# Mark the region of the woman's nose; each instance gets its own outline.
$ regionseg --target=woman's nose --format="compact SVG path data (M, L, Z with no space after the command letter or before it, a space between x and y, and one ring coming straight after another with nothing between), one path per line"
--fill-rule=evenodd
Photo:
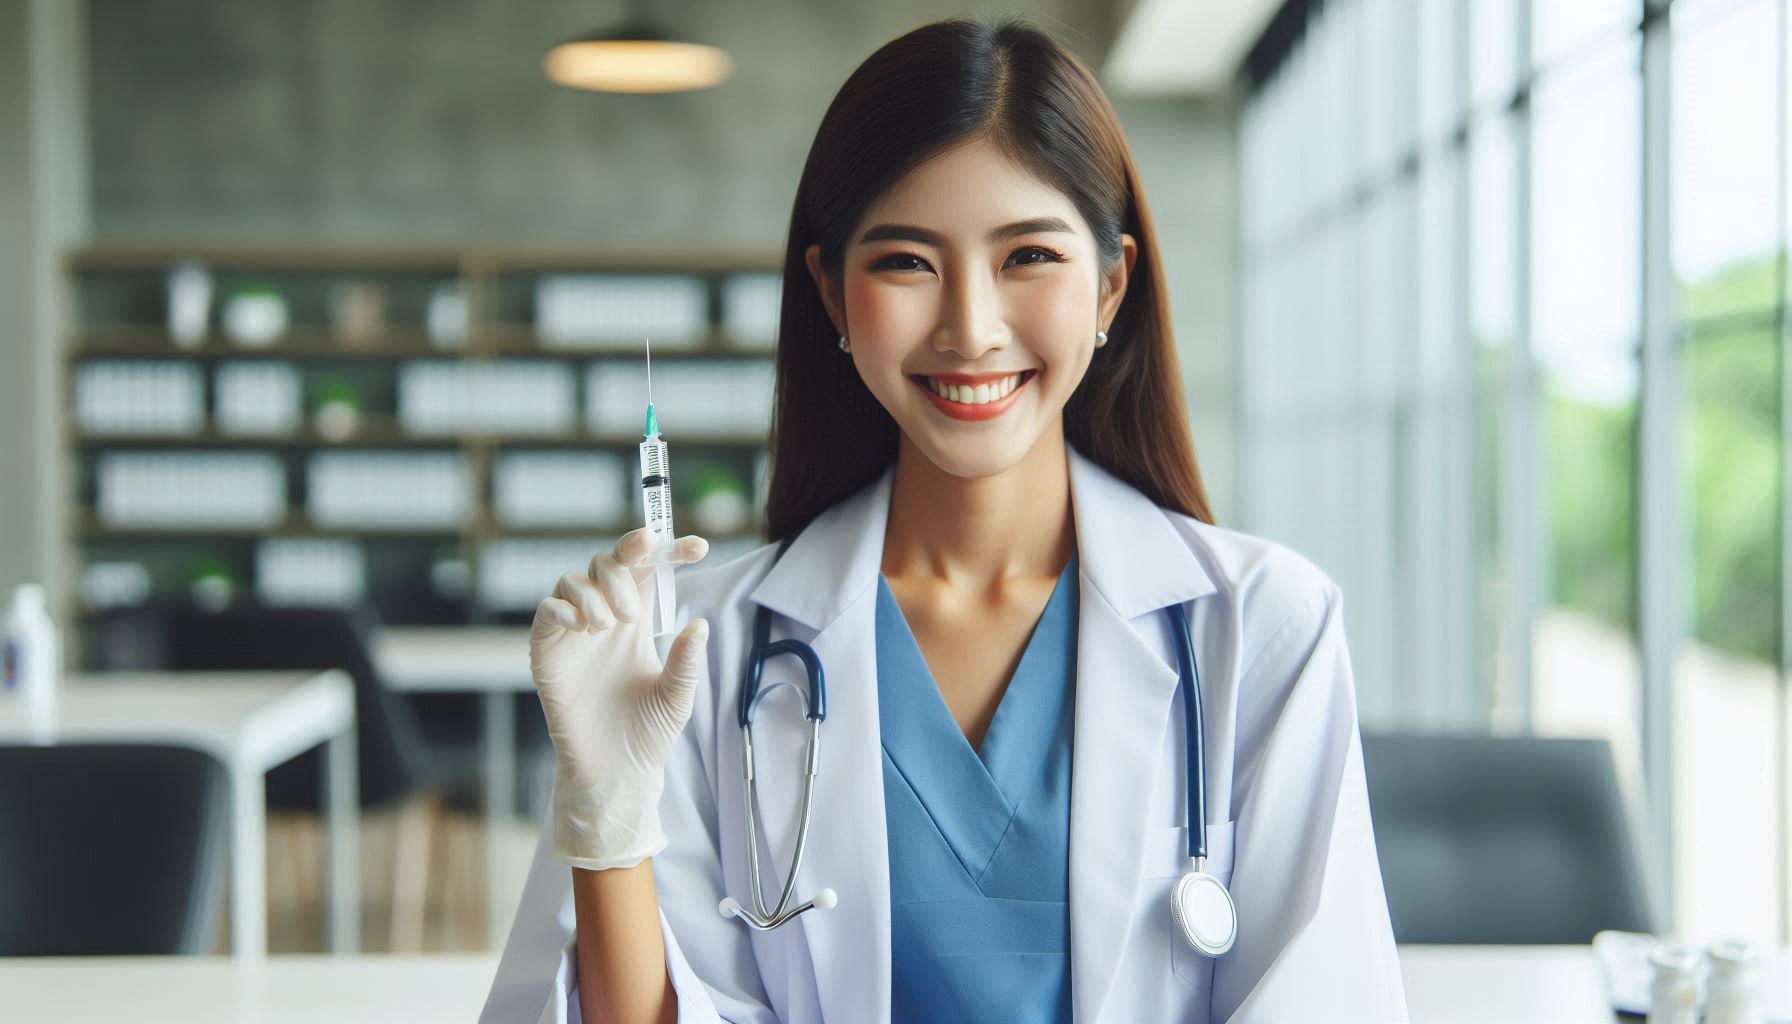
M939 323L933 337L936 350L952 352L967 360L974 360L986 351L1006 346L1008 334L995 282L985 274L960 271L947 280L943 292Z

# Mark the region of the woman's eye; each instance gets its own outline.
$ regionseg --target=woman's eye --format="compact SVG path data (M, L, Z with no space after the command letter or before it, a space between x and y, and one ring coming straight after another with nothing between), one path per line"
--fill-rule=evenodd
M1040 247L1024 247L1010 256L1010 264L1024 266L1060 262L1064 261L1062 255L1054 251Z
M873 270L880 270L885 269L903 271L911 271L924 269L929 265L919 257L909 253L898 253L882 258L873 265Z
M1005 266L1029 266L1065 262L1062 254L1044 247L1030 246L1015 251L1006 261ZM872 265L873 271L888 270L903 272L923 271L932 269L925 259L911 253L896 253L881 258Z

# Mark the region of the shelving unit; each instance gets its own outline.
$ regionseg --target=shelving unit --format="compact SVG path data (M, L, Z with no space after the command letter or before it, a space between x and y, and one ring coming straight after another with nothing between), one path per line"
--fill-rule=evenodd
M631 488L614 506L626 522L524 525L500 522L495 464L510 453L612 452L631 484L638 436L592 426L588 376L596 366L639 366L639 338L611 346L573 347L540 332L534 298L544 275L664 276L706 296L702 330L654 344L656 397L681 471L674 492L681 533L700 528L682 484L701 473L739 480L756 512L768 423L748 431L678 430L679 410L661 382L719 367L757 367L769 380L771 328L751 340L728 331L730 285L751 276L762 289L780 271L776 253L700 251L585 252L517 249L313 249L142 246L84 248L65 255L64 280L72 330L64 341L66 402L76 410L81 369L95 364L192 366L200 376L204 414L197 428L174 432L82 428L80 415L70 414L64 445L72 467L68 525L75 580L94 562L135 562L145 568L151 598L181 597L190 568L201 561L228 566L243 590L253 590L256 544L283 539L343 540L361 546L368 595L388 622L494 621L520 609L490 606L480 598L484 557L496 541L608 542L631 526L639 500ZM116 521L103 514L97 467L112 454L267 453L283 465L289 506L268 525L143 524ZM468 481L466 512L454 526L341 525L317 522L308 503L312 458L320 452L458 453ZM405 426L399 383L405 367L423 363L545 368L573 391L571 421L545 433L468 424L422 434ZM217 370L227 364L285 363L300 383L300 416L292 429L272 434L229 431L218 420ZM278 340L256 348L239 344L222 329L221 306L233 291L251 282L271 284L282 296L290 324ZM168 328L168 274L186 261L205 267L215 286L204 337L182 346ZM347 435L321 429L312 416L312 396L326 383L355 390L362 399L354 427ZM447 286L464 301L464 330L437 336L426 325L430 297ZM374 329L347 330L336 297L349 284L378 297ZM711 539L723 552L757 543L758 522ZM442 563L458 563L453 585L434 602L417 598L442 588ZM78 620L96 613L81 586L75 607L62 610Z

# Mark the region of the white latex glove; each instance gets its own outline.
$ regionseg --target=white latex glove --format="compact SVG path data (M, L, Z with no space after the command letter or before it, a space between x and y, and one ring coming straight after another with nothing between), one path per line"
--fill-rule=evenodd
M664 783L664 770L677 736L689 718L709 623L693 619L673 640L663 666L652 639L655 580L652 542L646 528L623 535L612 553L598 553L583 572L569 572L560 579L553 594L539 603L531 631L531 667L558 762L553 800L555 854L574 866L594 870L632 866L666 847L657 808ZM669 555L675 565L696 562L707 553L708 543L699 536L687 536L676 540Z

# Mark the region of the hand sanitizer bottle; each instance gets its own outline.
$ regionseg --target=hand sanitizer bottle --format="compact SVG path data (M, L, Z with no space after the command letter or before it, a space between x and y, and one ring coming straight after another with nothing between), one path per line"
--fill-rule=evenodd
M30 583L16 586L4 622L4 689L7 695L22 702L28 730L33 741L39 743L53 743L57 730L57 710L56 689L60 675L60 648L56 628L48 613L44 587Z

